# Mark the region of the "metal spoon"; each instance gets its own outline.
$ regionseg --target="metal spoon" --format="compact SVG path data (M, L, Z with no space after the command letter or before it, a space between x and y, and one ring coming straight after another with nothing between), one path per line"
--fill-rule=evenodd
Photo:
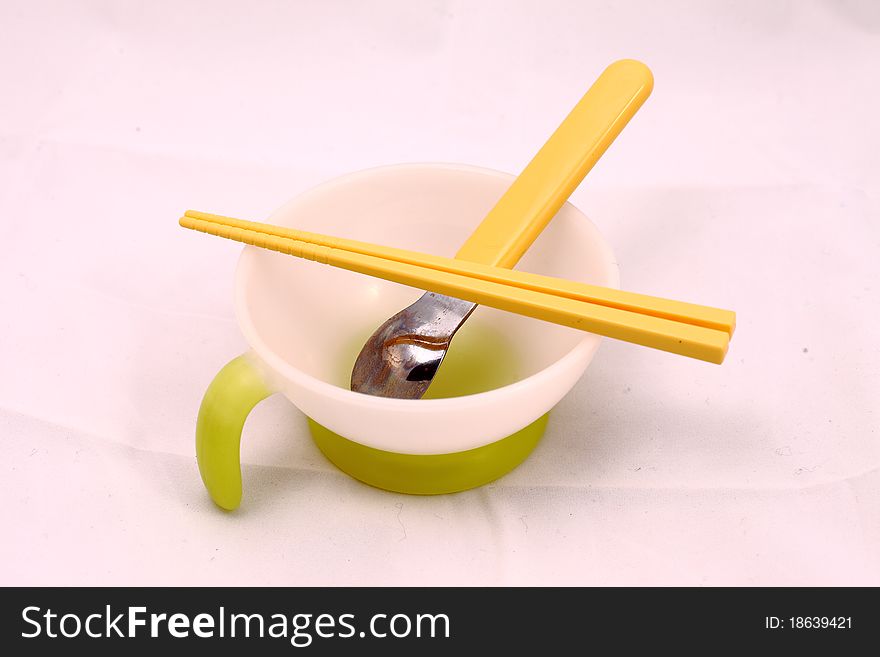
M351 377L351 390L378 396L414 399L421 398L427 390L449 346L452 337L478 304L428 291L414 303L390 318L370 337L357 358Z
M654 78L645 64L632 60L619 60L605 70L501 198L458 252L456 258L505 267L513 267L650 94ZM427 390L448 349L453 337L478 304L429 292L383 323L367 341L357 358L351 376L351 390L377 396L419 400Z

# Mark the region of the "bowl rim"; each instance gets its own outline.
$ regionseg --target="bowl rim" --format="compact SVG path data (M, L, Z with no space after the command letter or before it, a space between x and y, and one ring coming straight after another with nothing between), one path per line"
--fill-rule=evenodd
M247 309L247 292L245 284L262 249L248 245L242 249L234 275L234 315L247 343L256 356L276 375L341 404L378 411L413 413L430 410L434 412L484 406L497 397L509 396L524 388L532 388L555 379L558 371L566 370L572 361L583 360L585 370L601 341L600 336L588 333L571 349L548 366L528 376L506 385L483 392L455 397L417 400L378 397L348 390L313 376L295 367L271 349L260 337ZM306 200L346 185L358 179L396 170L435 169L462 171L512 180L515 175L493 169L466 164L445 162L421 162L383 165L360 170L329 179L298 194L280 206L270 214L269 222L279 215L288 213ZM563 205L581 216L598 238L596 246L608 279L606 283L609 287L619 288L619 268L610 246L592 221L569 201Z

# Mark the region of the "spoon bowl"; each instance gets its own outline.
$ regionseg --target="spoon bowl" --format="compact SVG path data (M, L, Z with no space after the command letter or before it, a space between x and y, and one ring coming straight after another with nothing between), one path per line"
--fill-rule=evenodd
M370 337L359 354L353 367L350 385L351 390L371 395L405 399L419 399L424 396L445 356L452 339L462 324L476 308L477 304L428 291L414 303L385 321Z

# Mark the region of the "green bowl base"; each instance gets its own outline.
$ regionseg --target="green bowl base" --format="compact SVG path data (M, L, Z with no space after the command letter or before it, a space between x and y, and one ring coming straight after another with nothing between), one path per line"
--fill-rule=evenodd
M536 421L510 436L478 448L455 453L422 455L404 454L375 449L347 439L308 419L310 431L315 442L324 455L342 471L371 486L395 492L423 495L433 495L457 492L477 487L493 481L514 469L532 452L545 432L549 414L545 414Z

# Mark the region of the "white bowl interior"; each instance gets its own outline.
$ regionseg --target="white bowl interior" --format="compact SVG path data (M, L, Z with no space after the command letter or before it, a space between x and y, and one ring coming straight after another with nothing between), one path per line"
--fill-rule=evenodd
M248 246L242 308L261 347L309 377L347 390L352 363L365 340L383 321L417 299L422 291L366 276ZM272 223L451 257L511 183L513 176L459 165L411 165L376 169L340 178L294 199L271 217ZM481 306L457 335L436 380L448 366L458 379L442 389L440 396L480 392L522 380L553 364L584 341L598 341L597 336ZM617 269L609 264L610 253L593 225L573 206L566 204L520 262L519 269L603 285L617 286ZM452 359L457 349L465 358Z

